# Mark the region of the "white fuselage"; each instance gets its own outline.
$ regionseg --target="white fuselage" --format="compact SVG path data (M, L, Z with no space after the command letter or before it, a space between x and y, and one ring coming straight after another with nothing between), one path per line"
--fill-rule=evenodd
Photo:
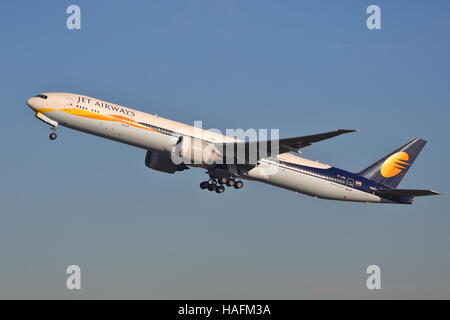
M44 93L46 99L35 97L28 99L27 104L36 112L36 116L53 127L59 125L141 148L165 154L170 154L180 135L189 136L213 143L234 142L239 140L218 133L198 128L136 110L82 95L67 93ZM239 173L240 177L258 181L312 196L327 199L364 202L391 202L371 193L359 190L351 185L346 185L300 168L294 164L304 167L328 169L330 166L302 158L286 152L274 158L261 159L256 166L244 173Z

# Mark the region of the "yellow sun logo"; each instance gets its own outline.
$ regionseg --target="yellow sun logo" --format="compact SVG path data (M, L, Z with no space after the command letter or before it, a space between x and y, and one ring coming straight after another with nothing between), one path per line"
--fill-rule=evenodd
M394 154L385 160L381 168L380 172L383 177L388 178L396 176L398 174L404 170L407 169L407 166L410 166L408 153L404 152L399 152Z

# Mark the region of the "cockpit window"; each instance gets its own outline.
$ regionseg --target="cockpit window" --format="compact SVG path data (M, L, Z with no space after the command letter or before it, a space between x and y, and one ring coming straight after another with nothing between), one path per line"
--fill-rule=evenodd
M47 97L48 96L39 94L37 95L35 96L37 97L41 97L39 98L47 99Z

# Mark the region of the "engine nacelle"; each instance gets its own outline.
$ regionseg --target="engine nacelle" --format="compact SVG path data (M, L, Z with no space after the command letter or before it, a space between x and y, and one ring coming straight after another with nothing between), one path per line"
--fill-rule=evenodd
M170 155L166 155L158 152L151 151L147 151L145 159L145 165L150 168L155 170L164 172L172 174L177 171L181 171L189 169L185 164L180 164L178 165L173 163Z
M184 136L178 144L176 151L178 155L182 159L183 163L197 165L211 165L222 159L221 154L214 144L203 141L199 139Z

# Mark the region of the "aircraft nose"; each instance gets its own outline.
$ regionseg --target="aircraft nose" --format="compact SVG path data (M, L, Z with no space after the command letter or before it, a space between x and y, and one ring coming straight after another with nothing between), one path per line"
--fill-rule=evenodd
M37 98L35 97L32 97L28 98L26 102L29 107L33 110L35 110L36 107L37 109Z

